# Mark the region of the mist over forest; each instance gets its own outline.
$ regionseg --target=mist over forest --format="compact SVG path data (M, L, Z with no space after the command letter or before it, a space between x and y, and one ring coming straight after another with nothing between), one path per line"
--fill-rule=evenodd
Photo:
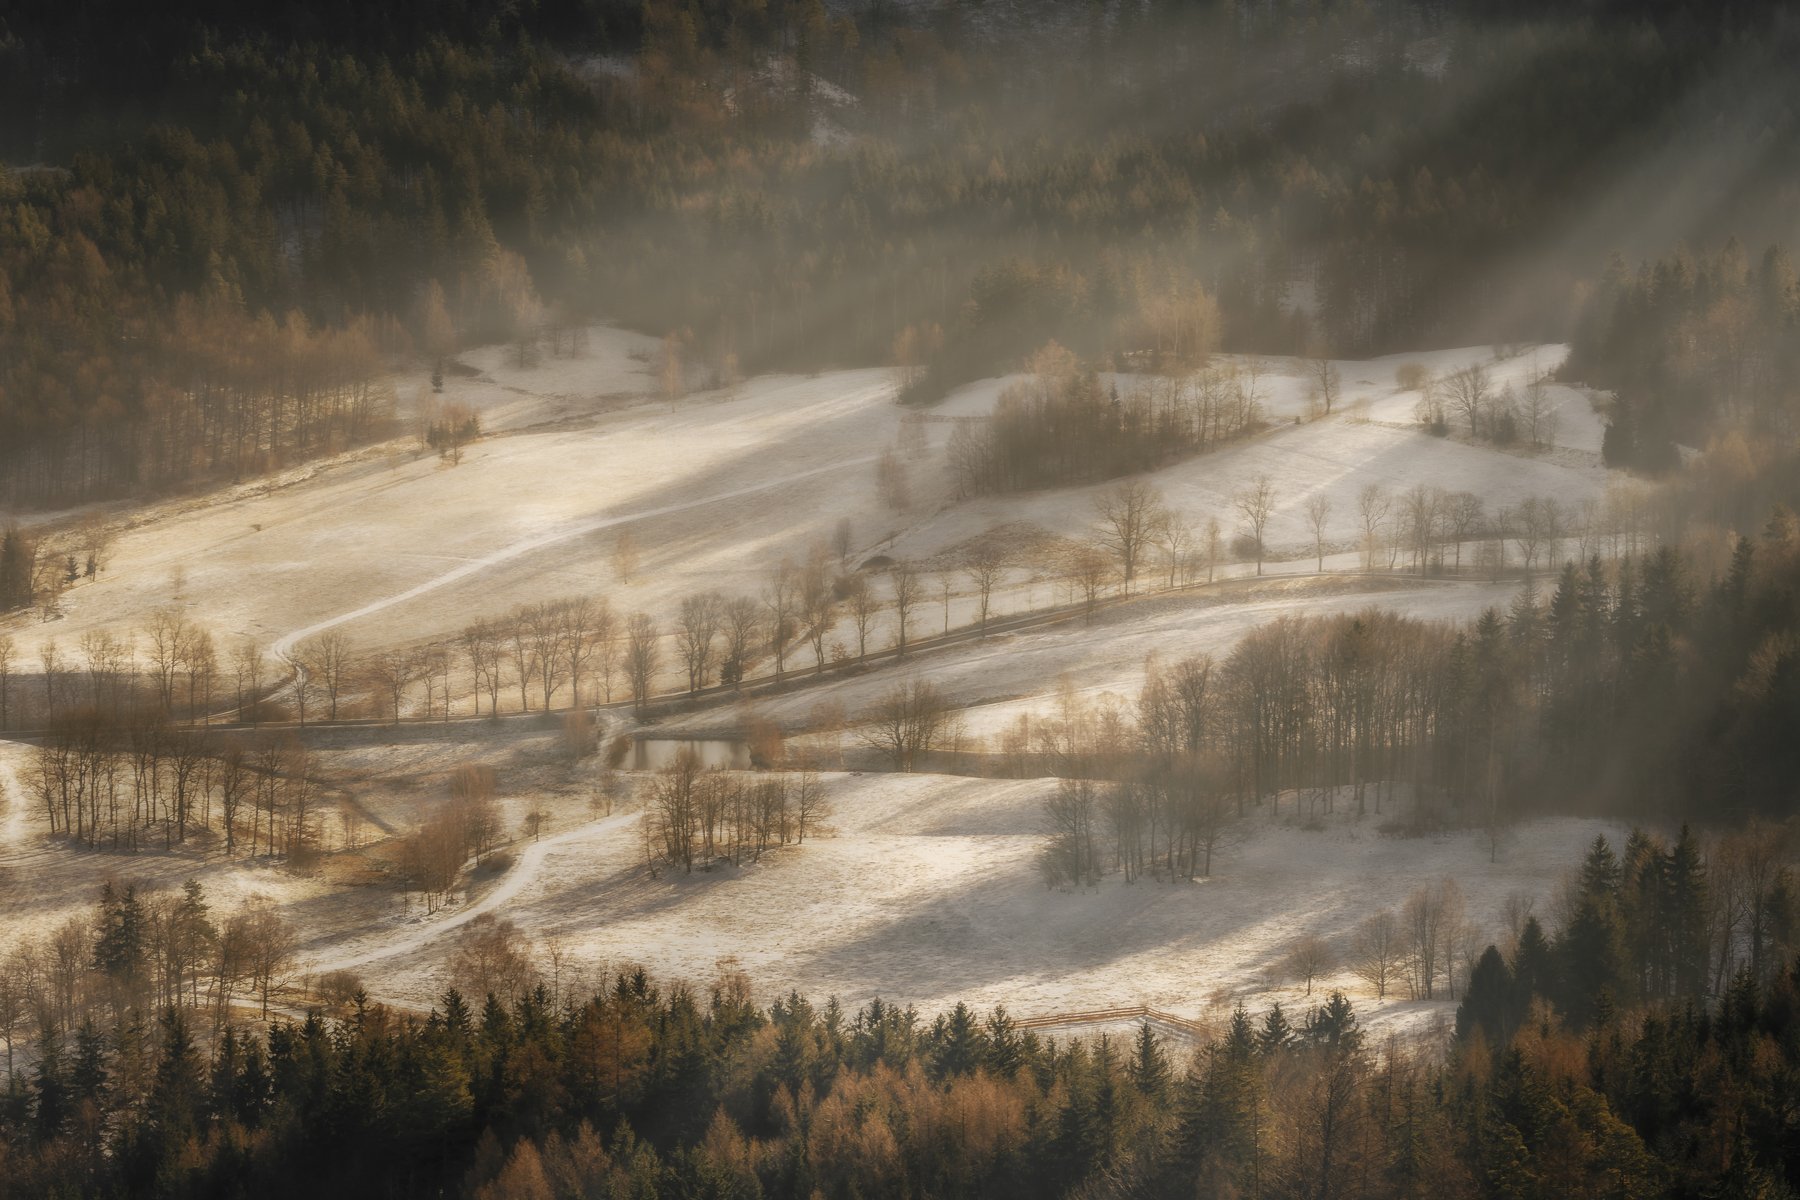
M935 1197L1788 1197L1800 1185L1800 139L1800 17L1771 0L448 0L433 3L19 1L0 16L0 1196Z

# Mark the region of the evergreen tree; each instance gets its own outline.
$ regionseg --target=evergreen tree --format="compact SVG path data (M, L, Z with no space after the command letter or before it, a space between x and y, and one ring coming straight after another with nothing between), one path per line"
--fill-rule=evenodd
M1562 991L1559 1005L1579 1028L1594 1019L1601 995L1620 996L1627 983L1625 931L1619 905L1620 866L1605 838L1597 835L1580 870L1575 912L1558 945Z
M1277 1001L1267 1012L1257 1039L1258 1051L1266 1057L1275 1055L1289 1048L1295 1039L1295 1033L1280 1005Z
M1470 975L1463 998L1457 1009L1455 1029L1458 1040L1467 1040L1477 1029L1481 1032L1489 1049L1494 1050L1504 1046L1512 1031L1516 981L1496 947L1490 944L1480 957Z
M1169 1066L1160 1042L1149 1022L1146 1020L1140 1023L1134 1044L1130 1068L1131 1081L1140 1093L1152 1101L1160 1101L1166 1093L1170 1082Z
M935 1070L940 1078L951 1078L972 1073L984 1062L986 1051L980 1027L973 1012L964 1004L959 1002L945 1020L937 1038L938 1046L934 1059Z

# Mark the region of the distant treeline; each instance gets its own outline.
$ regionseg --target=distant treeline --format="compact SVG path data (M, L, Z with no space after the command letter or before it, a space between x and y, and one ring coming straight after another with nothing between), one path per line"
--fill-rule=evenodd
M483 1003L451 989L426 1018L384 1010L355 988L336 1002L342 1014L199 1038L191 998L212 992L215 960L254 990L288 970L291 938L272 925L273 959L257 945L259 913L216 923L198 886L162 901L108 888L93 919L11 954L0 972L20 1023L37 1011L42 1028L30 1066L13 1073L0 1112L0 1192L21 1196L470 1196L478 1200L693 1197L1176 1197L1240 1195L1286 1198L1782 1196L1800 1173L1786 1112L1800 1051L1800 962L1771 959L1735 974L1717 996L1700 999L1687 966L1689 913L1708 904L1707 872L1678 844L1671 860L1636 838L1622 863L1602 840L1588 850L1561 927L1548 932L1528 913L1503 948L1490 946L1475 959L1447 1054L1369 1035L1342 991L1301 1012L1237 1007L1217 1035L1183 1063L1146 1023L1133 1036L1050 1042L997 1008L984 1017L961 1003L931 1019L877 999L854 1011L791 994L762 1009L743 975L726 972L705 987L659 983L631 967L578 992L522 962L503 922L465 931L453 974L482 978L474 953L508 960ZM1673 860L1675 908L1651 913L1636 897ZM1674 1002L1634 987L1643 970L1687 981ZM1671 939L1673 958L1634 957L1643 936Z
M1603 445L1608 464L1662 472L1679 464L1678 443L1700 447L1708 441L1715 419L1723 418L1733 426L1790 440L1800 425L1800 279L1785 249L1771 246L1753 266L1734 239L1718 254L1697 258L1685 253L1629 270L1621 259L1612 260L1577 324L1563 374L1618 393Z
M1665 546L1644 561L1566 563L1549 597L1528 588L1505 613L1493 610L1462 628L1375 610L1326 618L1283 618L1250 631L1222 662L1203 655L1153 667L1133 713L1070 703L1048 718L1023 718L1000 738L1001 760L1020 775L1054 774L1066 781L1047 813L1056 838L1048 864L1054 882L1084 882L1107 869L1177 880L1208 872L1217 842L1252 802L1330 809L1342 800L1378 812L1399 791L1409 800L1407 820L1501 830L1522 815L1575 812L1711 819L1723 814L1788 817L1800 764L1793 732L1800 720L1800 609L1800 524L1782 510L1759 539L1739 539L1728 573L1702 592L1679 550Z
M27 5L0 35L0 96L18 117L0 136L0 416L0 498L51 504L206 481L328 451L371 432L382 410L371 352L441 361L461 344L536 338L598 312L682 339L706 380L750 370L907 359L918 398L1015 362L1052 336L1089 361L1158 365L1184 356L1201 313L1232 350L1357 353L1435 342L1565 338L1572 313L1570 279L1598 275L1600 246L1542 258L1543 245L1612 194L1638 158L1690 150L1738 158L1729 201L1667 236L1769 238L1771 201L1796 181L1793 157L1766 151L1795 140L1791 31L1762 4L1660 9L1455 4L1037 6L1021 32L991 5L826 7L820 0L653 5L564 1L530 5L337 7L184 3L143 38L115 4ZM1043 69L1078 45L1074 74Z

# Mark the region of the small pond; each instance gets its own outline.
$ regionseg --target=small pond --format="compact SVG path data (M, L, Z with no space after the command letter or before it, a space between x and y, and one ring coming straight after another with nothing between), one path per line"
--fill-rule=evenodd
M719 767L738 770L747 769L752 765L748 743L737 739L718 739L641 736L634 739L632 751L626 763L631 770L652 771L671 765L684 750L697 754L702 768Z

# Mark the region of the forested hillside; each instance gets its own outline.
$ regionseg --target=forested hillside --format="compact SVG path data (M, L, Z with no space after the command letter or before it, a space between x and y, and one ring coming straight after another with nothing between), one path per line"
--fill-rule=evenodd
M594 1197L1190 1197L1783 1196L1800 1171L1791 1086L1800 1038L1795 886L1789 872L1747 869L1760 853L1754 833L1728 873L1709 869L1685 828L1674 847L1635 833L1619 855L1602 838L1586 849L1559 928L1523 912L1503 948L1490 945L1469 968L1452 1040L1440 1047L1369 1037L1342 991L1295 1011L1236 1008L1210 1043L1188 1059L1146 1023L1132 1039L1050 1040L997 1009L983 1016L960 1004L931 1020L876 998L856 1010L791 994L761 1009L743 975L726 972L705 987L659 982L627 966L590 993L565 990L495 939L460 950L451 970L486 1000L449 990L427 1016L384 1010L358 991L341 998L341 1017L276 1022L265 1034L225 1031L208 1054L200 1037L215 1015L185 997L220 968L258 986L257 928L240 915L216 930L200 888L159 907L108 887L87 933L78 921L55 942L93 965L58 961L16 997L49 1013L36 1065L14 1075L0 1114L0 1196L472 1196L488 1200ZM1750 904L1748 952L1713 1004L1703 1000L1719 935L1707 916L1715 897ZM172 998L152 1027L136 1014L153 990Z
M26 6L0 26L0 63L11 121L0 144L0 497L49 504L241 476L375 437L393 406L385 364L439 363L460 345L514 338L522 355L597 312L663 334L711 376L839 362L915 361L917 396L1012 362L1053 336L1087 359L1188 362L1210 349L1365 353L1414 343L1565 338L1593 280L1608 301L1621 287L1604 254L1661 255L1681 241L1760 248L1783 237L1796 178L1793 28L1776 6L1745 4L1701 20L1682 8L1507 11L1399 0L1349 7L1136 4L1047 6L1027 16L990 3L825 5L818 0L638 6L595 2L486 7L175 6L145 39L114 5ZM1791 329L1793 281L1772 267L1757 320ZM1640 381L1589 355L1598 378Z

